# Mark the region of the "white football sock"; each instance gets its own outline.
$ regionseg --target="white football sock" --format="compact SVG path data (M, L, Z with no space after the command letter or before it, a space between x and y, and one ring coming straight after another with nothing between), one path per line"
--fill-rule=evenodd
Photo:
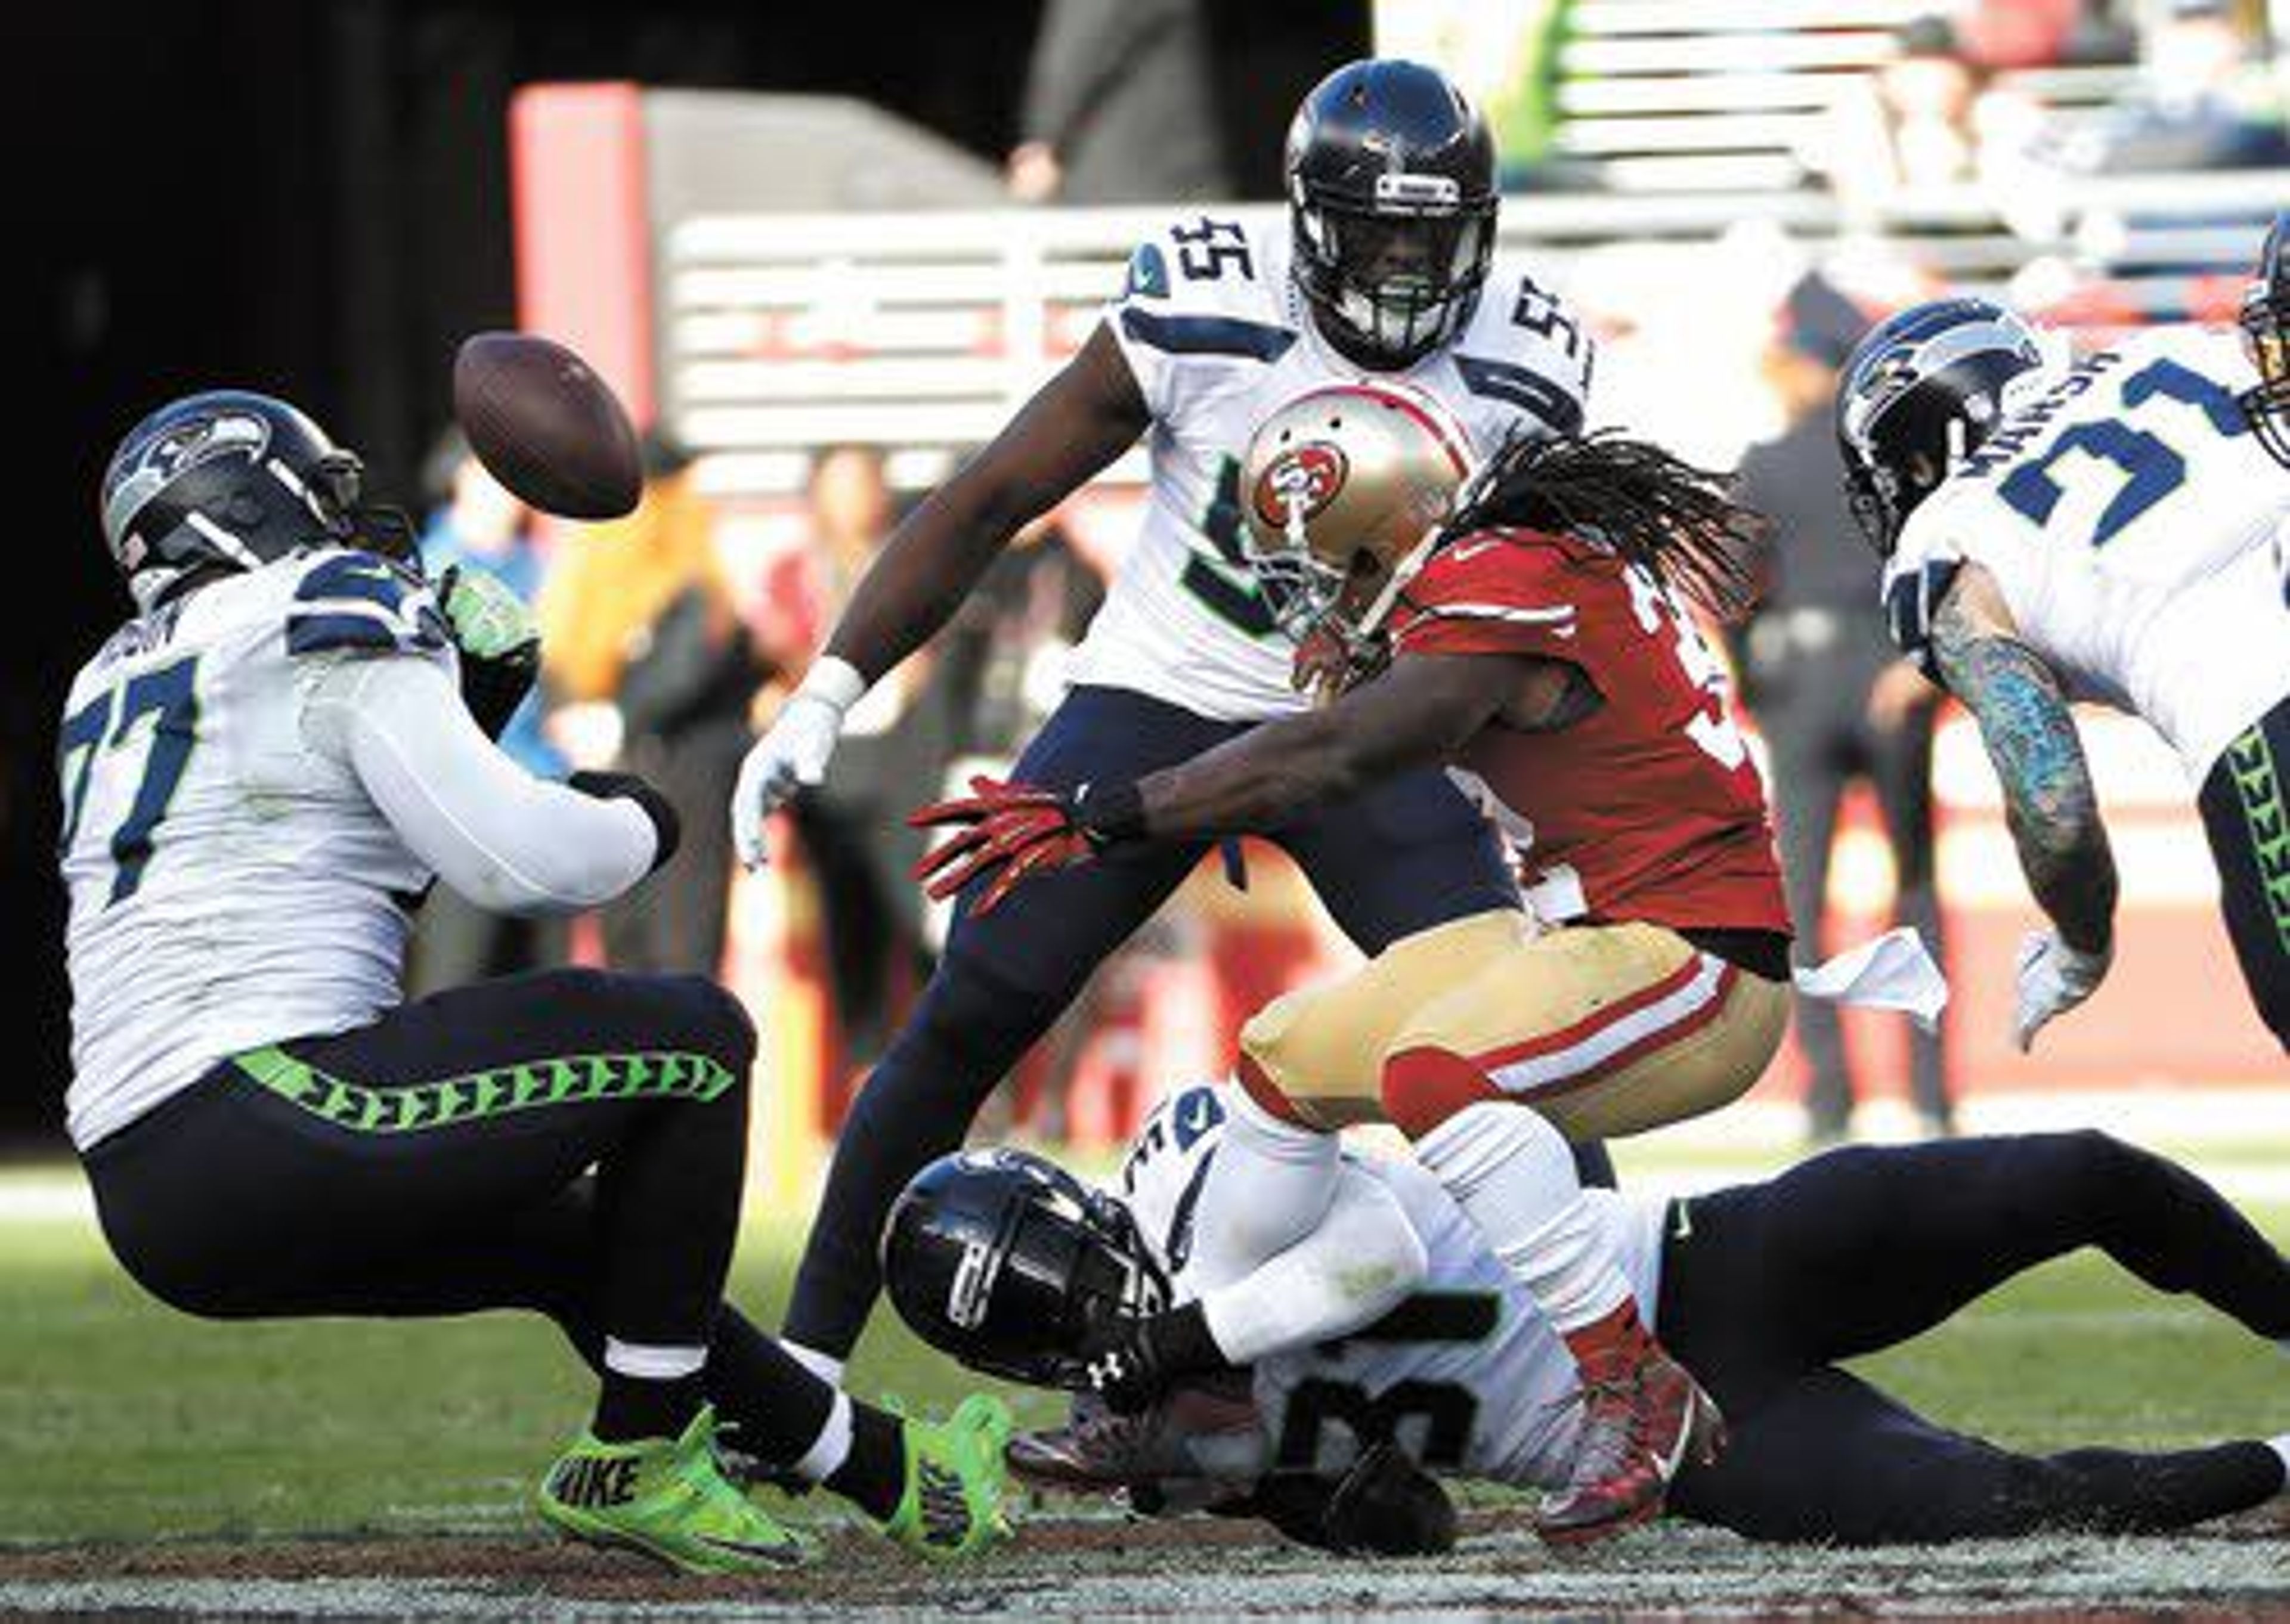
M1630 1290L1597 1215L1584 1197L1571 1151L1564 1137L1533 1109L1508 1102L1485 1101L1467 1107L1413 1142L1417 1157L1445 1186L1500 1260L1525 1284L1547 1316L1563 1333L1589 1324L1629 1300Z
M810 1348L792 1340L782 1338L780 1342L783 1349L799 1364L829 1386L841 1388L845 1372L845 1361Z
M793 1472L808 1483L821 1483L842 1466L850 1454L853 1435L853 1405L849 1396L838 1389L820 1434L805 1454L791 1466Z
M694 1375L705 1367L709 1352L705 1346L630 1344L607 1336L602 1358L605 1368L617 1374L648 1381L671 1381Z

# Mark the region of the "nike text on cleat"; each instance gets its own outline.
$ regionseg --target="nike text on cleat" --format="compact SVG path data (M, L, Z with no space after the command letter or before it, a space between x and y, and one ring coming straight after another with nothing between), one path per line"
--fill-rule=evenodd
M703 1408L678 1438L609 1444L586 1435L548 1469L535 1497L539 1512L564 1533L587 1543L634 1549L689 1573L737 1573L784 1567L804 1560L809 1550L804 1540L751 1502L721 1474L713 1448L713 1412Z

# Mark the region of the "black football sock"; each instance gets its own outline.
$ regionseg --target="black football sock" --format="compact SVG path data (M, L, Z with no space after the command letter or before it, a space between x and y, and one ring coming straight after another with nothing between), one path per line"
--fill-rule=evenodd
M604 1376L591 1430L601 1442L618 1443L679 1436L705 1402L704 1382L701 1373L667 1380L638 1378L607 1369Z
M842 1464L822 1479L824 1486L852 1501L878 1522L886 1522L896 1513L904 1493L906 1472L902 1424L895 1416L853 1400L849 1452Z

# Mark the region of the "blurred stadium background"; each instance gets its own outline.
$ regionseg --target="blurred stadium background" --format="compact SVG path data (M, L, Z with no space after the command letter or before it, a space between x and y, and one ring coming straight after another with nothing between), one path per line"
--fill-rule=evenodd
M95 540L87 492L117 431L171 392L237 379L300 400L408 497L442 417L453 343L481 327L518 324L572 341L614 379L637 414L688 445L731 579L751 618L787 636L776 586L806 543L801 484L816 449L853 442L881 447L895 493L911 497L983 439L1086 332L1135 238L1188 201L1016 206L1004 183L1041 6L985 7L926 28L730 5L518 7L350 2L87 8L43 19L40 84L18 104L30 222L15 235L38 319L25 534L52 586L7 644L4 908L20 932L21 1079L0 1098L0 1136L19 1154L51 1157L68 1055L51 839L52 695L119 606ZM1717 466L1778 425L1757 358L1791 281L1814 268L1875 311L1946 284L2001 293L2095 338L2131 323L2217 318L2229 308L2262 219L2290 198L2281 156L2107 157L2102 132L2155 73L2163 35L2184 12L2222 11L2246 43L2261 117L2281 118L2290 5L2153 0L1951 5L1944 0L1512 0L1209 7L1213 98L1241 213L1277 210L1279 135L1298 97L1331 64L1373 50L1440 61L1495 111L1509 185L1501 234L1573 298L1602 340L1596 420L1629 423ZM2172 1122L2290 1139L2283 1064L2238 993L2200 834L2174 764L2141 726L2094 716L2089 733L2125 875L2123 956L2107 993L2022 1058L2005 1042L2011 949L2031 917L1977 739L1944 714L1935 752L1940 884L1951 932L1953 1078L1973 1126L2045 1097L2125 1124L2158 1105ZM1346 957L1308 895L1268 848L1245 894L1205 869L1154 937L1108 970L1093 1009L1013 1090L1016 1125L1101 1147L1169 1081L1219 1068L1237 1022L1269 993ZM726 973L773 1032L769 1193L800 1204L857 1065L837 1044L803 843L781 829L781 866L734 884ZM1936 13L2016 132L1942 181L1853 169L1862 100ZM1841 937L1882 924L1893 876L1867 801L1849 802L1830 892ZM1143 458L1134 453L1053 520L1081 558L1108 565L1131 532ZM1878 1132L1904 1091L1899 1024L1871 1017L1849 1028ZM1793 1052L1723 1132L1787 1132L1804 1079Z

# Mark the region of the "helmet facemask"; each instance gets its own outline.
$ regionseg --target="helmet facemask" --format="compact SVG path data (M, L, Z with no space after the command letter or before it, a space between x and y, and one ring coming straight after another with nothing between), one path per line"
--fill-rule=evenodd
M2279 463L2290 468L2290 289L2270 279L2253 284L2246 297L2238 318L2246 350L2261 380L2257 386L2240 396L2239 403L2260 444Z
M1494 202L1464 203L1453 180L1440 176L1393 174L1377 177L1375 204L1367 208L1313 196L1311 186L1300 180L1292 201L1299 281L1331 342L1349 358L1378 370L1397 370L1412 364L1459 333L1474 309L1492 258L1494 227Z

